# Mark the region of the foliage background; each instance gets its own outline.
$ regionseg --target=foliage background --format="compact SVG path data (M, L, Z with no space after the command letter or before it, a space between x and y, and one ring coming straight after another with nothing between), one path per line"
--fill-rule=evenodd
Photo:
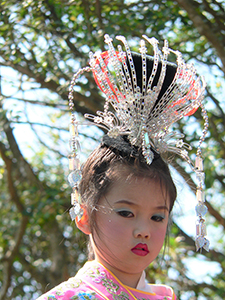
M208 208L209 233L212 243L210 253L195 254L193 236L180 220L185 219L186 210L175 216L170 239L170 247L163 261L156 261L149 267L148 278L151 282L164 282L174 287L179 300L190 299L225 299L225 289L225 241L224 237L225 217L224 192L225 183L224 176L225 153L224 134L225 117L224 88L225 60L225 4L223 0L132 1L98 0L79 0L75 1L57 0L28 0L24 1L2 0L0 7L0 61L1 81L0 126L1 130L0 141L0 207L1 211L0 222L0 271L0 300L17 299L35 299L42 293L73 275L85 261L86 238L71 223L68 216L70 191L64 175L67 171L67 129L69 117L67 105L68 86L74 72L87 64L89 50L104 49L104 34L107 33L113 37L119 34L126 36L128 40L135 36L140 38L143 33L161 40L168 39L171 47L184 53L184 57L197 65L199 73L205 75L208 84L205 101L210 121L209 131L204 147L206 178L206 201ZM89 73L82 77L75 90L75 108L81 115L85 112L94 112L98 109L102 109L102 99ZM187 142L192 144L194 153L200 125L202 125L200 110L194 116L179 123L178 128L181 132L188 132ZM96 144L101 135L101 131L84 128L81 137L85 156ZM172 164L183 177L191 191L195 191L195 179L178 157ZM207 275L202 278L197 273L203 265L208 268ZM181 190L181 198L186 203L192 200ZM194 265L194 276L190 271L190 265ZM137 40L133 39L134 48L138 47Z

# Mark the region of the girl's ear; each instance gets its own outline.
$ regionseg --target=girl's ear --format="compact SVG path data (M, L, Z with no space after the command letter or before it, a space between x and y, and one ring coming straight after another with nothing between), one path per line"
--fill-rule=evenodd
M78 217L76 217L75 222L76 222L76 226L84 233L88 235L91 234L90 226L89 221L89 217L87 211L87 209L83 206L82 205L83 213L82 217L78 220Z

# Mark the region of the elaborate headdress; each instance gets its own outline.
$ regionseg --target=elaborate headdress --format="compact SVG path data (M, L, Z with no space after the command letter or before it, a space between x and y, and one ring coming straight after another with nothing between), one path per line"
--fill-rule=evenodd
M198 180L196 193L197 199L196 211L197 215L196 242L197 251L201 248L209 249L209 242L206 238L206 229L204 217L208 209L204 204L204 180L203 161L201 155L201 146L207 132L208 120L206 112L202 104L203 94L205 87L204 79L197 76L196 71L192 64L185 63L180 52L170 49L166 40L161 51L158 47L158 41L154 38L143 37L140 43L140 53L132 53L125 38L121 35L116 38L123 43L125 51L120 45L116 51L109 36L105 34L105 42L108 46L108 51L102 52L90 53L89 66L79 70L73 77L69 91L69 106L72 112L70 129L71 135L71 153L69 157L70 172L68 179L73 191L71 195L71 202L72 206L70 213L72 220L82 216L82 210L80 206L79 183L82 177L78 152L79 148L77 123L75 116L73 98L73 89L79 76L85 72L92 72L96 82L106 98L103 111L97 111L95 115L85 114L85 118L91 120L94 124L107 130L106 144L111 143L115 140L123 142L125 137L131 147L141 150L147 164L151 164L153 159L165 152L173 152L179 155L188 162L196 174ZM192 149L189 145L183 142L184 135L169 130L172 124L185 116L193 114L201 106L204 123L204 129L198 145L195 164L190 159L187 150ZM147 55L146 41L153 47L154 55L153 57ZM176 56L176 64L169 63L167 59L170 52ZM116 113L109 110L110 104Z

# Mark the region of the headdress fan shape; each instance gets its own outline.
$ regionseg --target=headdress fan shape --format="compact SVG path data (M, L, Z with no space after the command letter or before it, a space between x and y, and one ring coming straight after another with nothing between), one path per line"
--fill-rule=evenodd
M203 79L197 76L193 65L185 63L180 52L172 50L168 46L168 42L164 40L164 46L161 52L158 47L158 41L154 38L149 38L145 36L141 41L140 54L133 54L130 49L126 40L123 36L116 36L123 43L125 48L125 53L120 45L115 49L109 36L105 34L105 41L109 48L108 51L97 54L90 53L90 65L96 82L106 97L104 111L97 111L96 116L89 114L85 114L85 118L91 120L98 126L105 128L110 137L117 137L123 135L127 135L131 144L142 148L142 152L148 164L152 162L154 155L150 148L152 148L159 153L170 151L177 153L189 161L188 153L186 149L190 150L190 146L183 142L182 135L173 132L169 132L169 127L183 117L193 114L201 104L205 87L205 83ZM146 55L147 51L145 40L152 45L154 53L153 58ZM169 63L167 60L169 53L175 54L177 65ZM115 113L111 112L109 104L113 107Z

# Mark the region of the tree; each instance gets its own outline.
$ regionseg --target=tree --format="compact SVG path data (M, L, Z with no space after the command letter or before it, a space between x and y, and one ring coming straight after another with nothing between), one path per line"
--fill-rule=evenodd
M225 224L224 211L224 167L225 160L224 129L225 121L223 95L223 88L225 68L225 21L225 6L223 1L207 0L149 1L82 0L76 1L56 0L37 0L23 1L3 0L0 9L1 16L0 23L0 61L2 77L0 117L1 127L0 150L2 158L0 162L1 192L1 232L0 236L1 262L1 299L35 299L38 295L74 274L85 259L86 238L71 224L66 213L69 207L69 189L64 176L66 172L65 159L68 152L66 148L68 115L67 102L68 87L73 74L78 68L87 65L89 50L104 49L104 33L114 37L118 34L125 35L128 40L135 36L139 37L143 34L161 39L168 38L171 48L180 50L189 59L197 64L200 73L207 73L208 88L205 100L210 122L209 131L204 146L207 196L211 232L217 232L211 253L195 254L193 238L177 225L173 227L170 251L165 257L169 270L169 279L181 299L223 299L225 283L224 278L224 254L225 242L223 237ZM84 75L77 85L74 93L76 111L81 114L102 109L102 98L89 73ZM185 258L196 257L218 265L218 271L214 278L209 274L208 282L195 283L189 275ZM178 157L173 163L193 191L195 190L195 180ZM148 276L151 281L161 280L165 274L157 262L150 266ZM196 130L187 141L195 147L199 132L199 126L195 125ZM202 126L200 112L198 111L189 121ZM190 130L183 119L179 124L179 130L184 133ZM88 130L83 130L83 142L87 141ZM23 146L24 140L23 134L27 136L28 147ZM94 143L95 138L92 134L88 141ZM27 123L31 128L22 127Z

